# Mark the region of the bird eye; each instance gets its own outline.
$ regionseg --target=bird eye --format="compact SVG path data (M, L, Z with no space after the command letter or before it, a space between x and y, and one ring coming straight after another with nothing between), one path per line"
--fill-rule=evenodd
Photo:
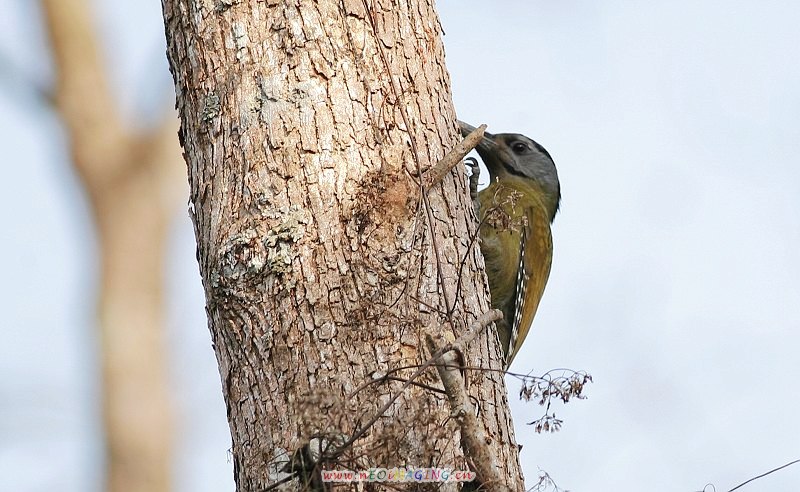
M528 146L524 143L519 141L517 142L512 143L511 148L515 153L520 154L524 153L528 150Z

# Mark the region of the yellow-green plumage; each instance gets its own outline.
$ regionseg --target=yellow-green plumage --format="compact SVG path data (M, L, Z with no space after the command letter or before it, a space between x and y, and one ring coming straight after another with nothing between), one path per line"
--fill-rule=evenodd
M506 356L506 366L510 365L526 336L535 315L549 275L552 259L552 238L549 219L542 198L542 192L529 184L530 180L514 177L501 181L496 181L479 194L482 215L499 206L510 220L511 226L500 229L493 227L490 221L484 223L480 231L481 243L492 300L492 307L503 311L505 318L498 323L498 333L503 351ZM517 317L517 346L509 347L514 322ZM523 303L518 305L516 300L518 288L524 288ZM518 282L519 266L527 277L527 282ZM520 257L523 234L525 238L524 258L520 261Z
M553 246L550 226L558 210L560 201L560 186L554 162L548 152L532 139L519 134L492 134L485 132L483 138L476 148L490 174L490 186L478 194L482 223L480 231L481 248L485 261L493 307L502 311L505 317L496 324L506 367L510 365L528 334L549 276L552 259ZM462 134L467 135L476 128L459 121Z

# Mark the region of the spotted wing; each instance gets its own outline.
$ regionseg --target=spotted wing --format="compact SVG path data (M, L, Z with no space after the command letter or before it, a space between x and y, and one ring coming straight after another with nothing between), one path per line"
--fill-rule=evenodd
M552 258L552 239L549 221L541 207L532 207L527 210L528 224L522 230L520 240L519 263L516 280L514 313L509 346L509 354L505 363L509 366L520 348L528 333L535 315L549 275Z

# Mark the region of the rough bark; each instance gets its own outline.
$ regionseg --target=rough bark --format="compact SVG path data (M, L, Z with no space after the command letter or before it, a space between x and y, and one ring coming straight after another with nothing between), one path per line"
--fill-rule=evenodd
M423 0L387 1L163 0L168 48L182 124L180 132L188 168L200 270L205 288L208 318L221 375L232 437L237 491L260 491L282 478L289 456L315 436L335 446L350 439L394 396L415 368L428 358L424 334L433 327L446 339L457 337L489 307L480 254L470 240L476 229L462 164L424 198L417 180L418 171L433 166L458 139L438 19L432 3ZM408 466L469 469L444 395L429 389L440 385L435 371L429 370L419 382L428 386L411 386L349 451L322 465L326 469ZM469 373L471 398L477 403L492 462L513 490L523 486L502 375L496 372ZM465 354L468 366L501 367L496 337L482 334Z
M56 76L54 103L67 133L74 166L88 197L99 240L100 279L97 304L100 348L103 427L106 452L106 489L112 492L165 492L171 489L172 447L173 435L164 342L163 265L168 225L176 208L181 190L180 153L176 138L177 122L172 114L158 127L138 134L122 122L111 90L88 6L84 0L42 0L41 5L51 43Z

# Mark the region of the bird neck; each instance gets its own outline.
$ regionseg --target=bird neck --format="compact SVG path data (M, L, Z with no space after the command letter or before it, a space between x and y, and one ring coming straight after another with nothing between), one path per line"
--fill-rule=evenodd
M557 211L559 203L559 197L551 193L534 180L513 175L506 174L499 180L492 174L492 182L486 190L492 190L492 194L503 188L516 191L520 193L518 204L523 207L533 207L538 211L543 212L547 218L548 222L551 222Z

